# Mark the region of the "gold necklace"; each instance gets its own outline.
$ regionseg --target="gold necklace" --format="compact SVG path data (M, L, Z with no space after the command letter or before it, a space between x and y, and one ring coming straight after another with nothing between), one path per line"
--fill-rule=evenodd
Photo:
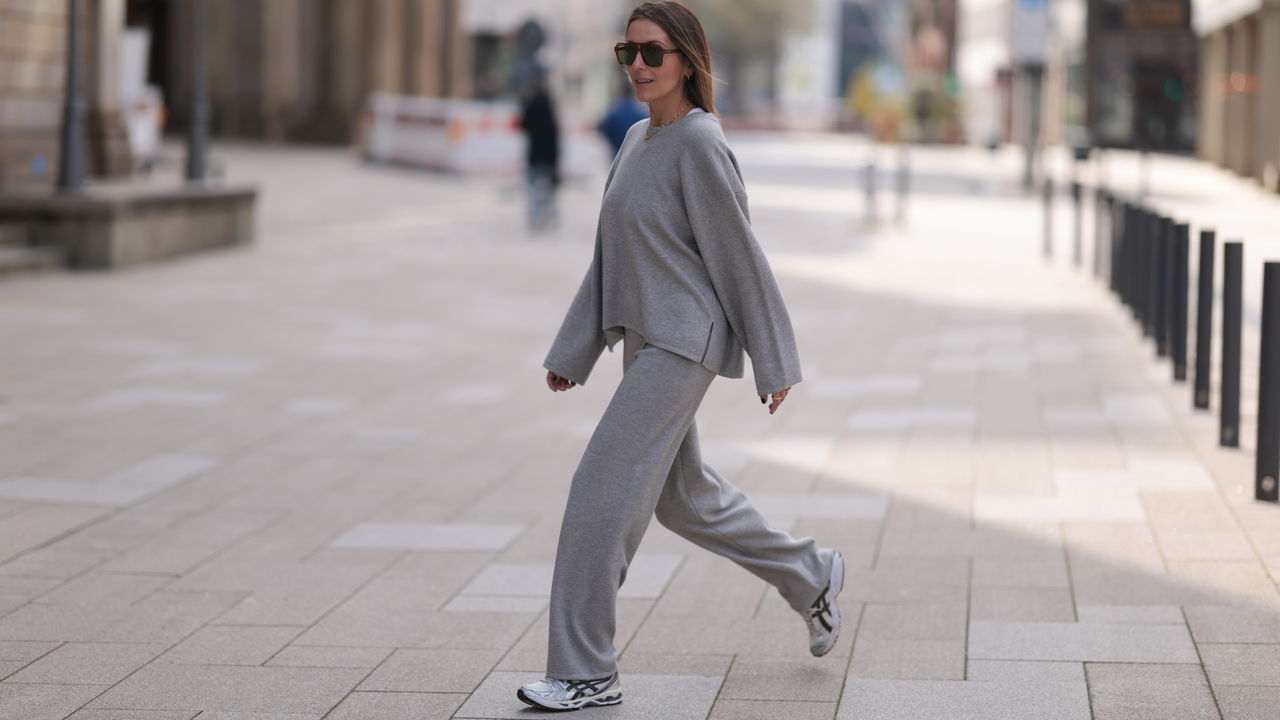
M666 127L684 115L684 113L692 108L692 102L687 102L672 118L665 123L655 128L651 126L647 129L644 138L646 141L655 135L662 129Z

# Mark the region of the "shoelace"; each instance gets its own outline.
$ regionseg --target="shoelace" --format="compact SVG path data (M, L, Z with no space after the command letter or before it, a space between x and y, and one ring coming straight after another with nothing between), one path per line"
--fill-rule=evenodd
M562 681L567 691L574 692L574 695L569 699L576 700L588 694L598 694L600 691L600 683L606 684L612 680L614 676L612 676L590 680L584 680Z
M813 604L810 609L810 617L817 620L827 631L831 631L832 627L826 618L830 614L830 603L828 599L829 587L824 589L818 598Z

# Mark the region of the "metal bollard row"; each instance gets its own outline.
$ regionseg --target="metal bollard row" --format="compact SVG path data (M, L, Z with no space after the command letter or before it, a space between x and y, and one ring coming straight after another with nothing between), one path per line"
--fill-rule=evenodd
M1129 310L1145 337L1151 337L1157 356L1170 358L1173 381L1186 382L1188 373L1190 262L1190 225L1165 217L1148 206L1099 189L1095 197L1094 271ZM1267 262L1264 267L1262 334L1259 383L1255 496L1258 500L1280 502L1280 262ZM1219 443L1225 447L1239 447L1243 296L1243 242L1223 243L1219 396ZM1216 234L1211 230L1200 231L1195 315L1195 359L1192 371L1192 403L1197 410L1210 408ZM1108 265L1103 273L1103 257Z

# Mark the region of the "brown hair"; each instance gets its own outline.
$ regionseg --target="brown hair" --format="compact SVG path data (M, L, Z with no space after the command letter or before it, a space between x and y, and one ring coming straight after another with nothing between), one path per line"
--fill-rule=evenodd
M633 9L626 23L627 28L634 20L645 19L653 22L665 31L694 71L686 80L685 89L686 95L693 104L718 118L714 105L711 65L711 53L703 26L693 11L683 4L674 0L667 0L660 2L644 2Z

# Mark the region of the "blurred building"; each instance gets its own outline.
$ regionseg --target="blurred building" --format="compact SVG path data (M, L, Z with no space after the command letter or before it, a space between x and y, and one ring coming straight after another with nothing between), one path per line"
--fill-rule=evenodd
M1272 0L1199 0L1195 6L1194 26L1199 39L1203 61L1202 88L1199 106L1199 133L1198 154L1201 158L1232 170L1240 175L1257 178L1272 192L1280 191L1280 4Z
M1190 0L960 0L959 63L965 106L965 125L970 142L1022 142L1030 124L1029 109L1038 104L1042 122L1040 137L1044 142L1191 152L1195 148L1198 46L1191 28ZM1037 86L1029 80L1038 73L1043 79ZM1042 22L1031 16L1040 7ZM1026 51L1041 47L1039 57Z
M371 92L467 98L471 93L471 43L461 24L462 0L211 0L207 2L204 26L208 69L207 78L213 133L224 136L347 143L355 137L362 105ZM150 32L149 81L161 89L169 105L170 128L181 132L187 127L191 73L189 51L194 26L190 0L128 0L129 25Z
M59 132L62 120L65 75L67 0L37 0L0 3L0 190L52 187L59 158ZM87 106L88 161L91 172L99 177L127 174L133 166L119 101L121 31L125 12L124 0L81 0L80 50L82 86L81 95Z

